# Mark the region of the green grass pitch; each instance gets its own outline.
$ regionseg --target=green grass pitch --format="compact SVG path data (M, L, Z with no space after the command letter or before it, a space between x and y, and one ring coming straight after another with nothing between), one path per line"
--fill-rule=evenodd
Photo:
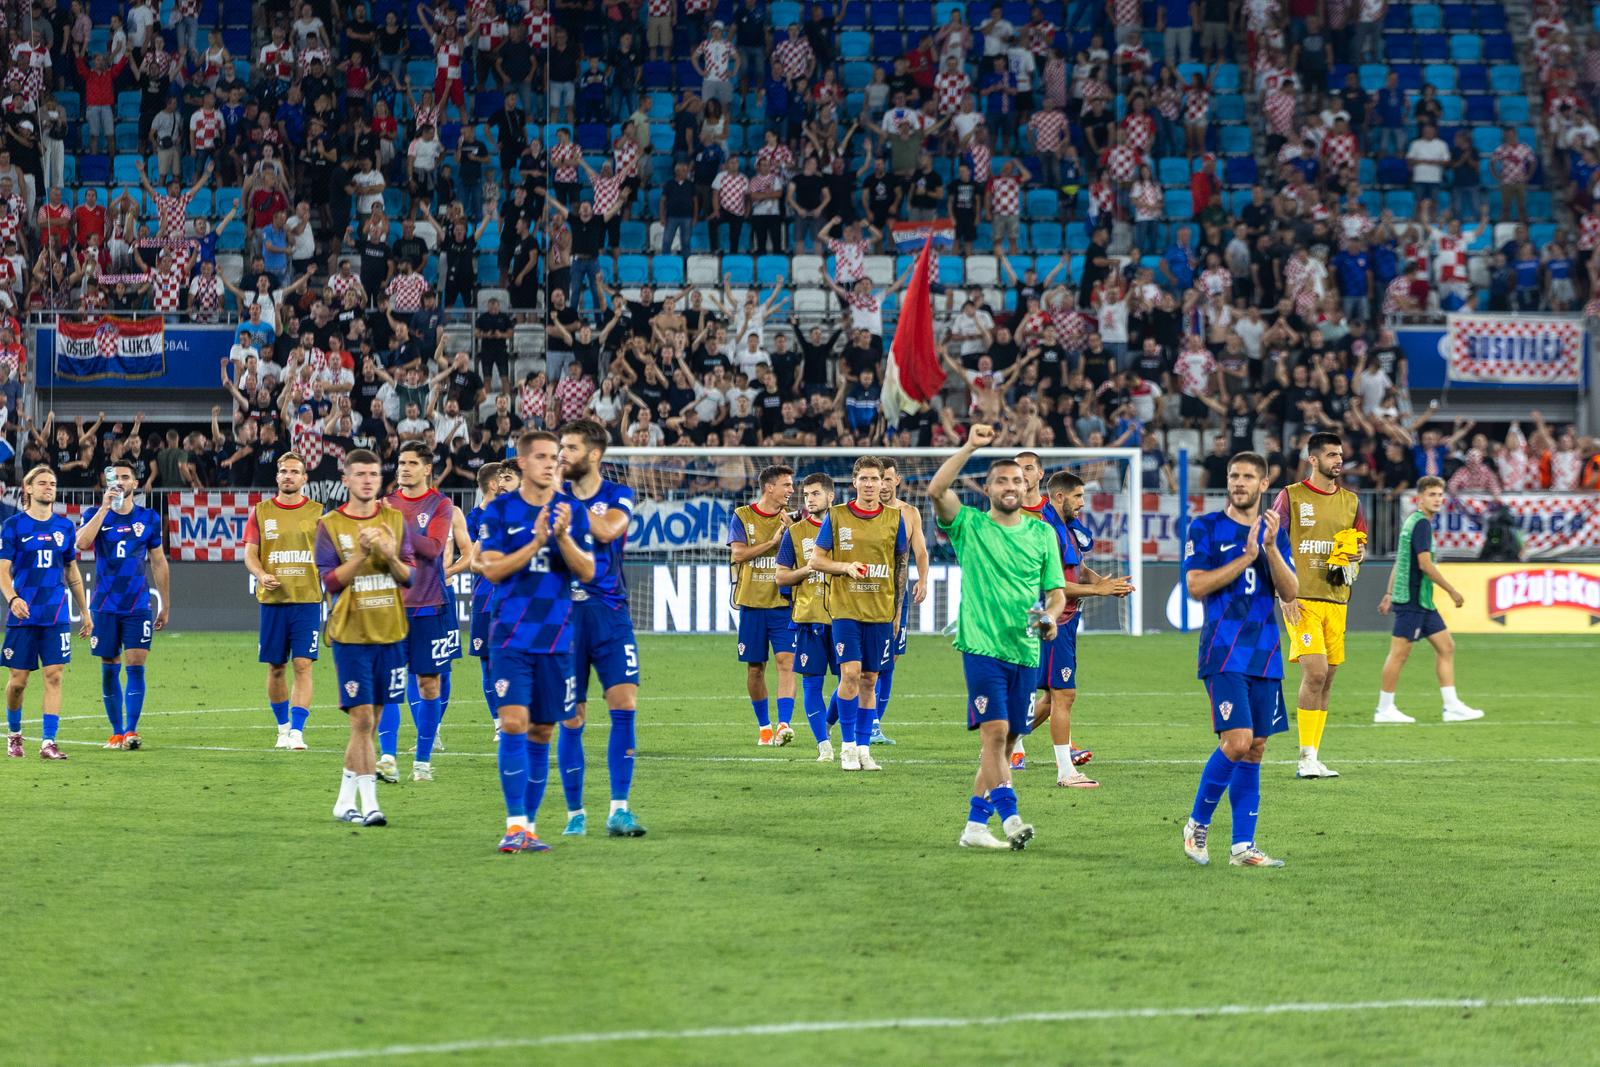
M1383 636L1354 634L1323 749L1339 781L1295 782L1292 731L1268 747L1259 840L1286 869L1195 868L1182 855L1178 834L1211 740L1190 635L1083 638L1076 741L1094 749L1098 791L1056 790L1043 737L1017 791L1038 838L1024 854L957 850L976 744L964 729L960 659L945 639L917 638L898 672L881 775L848 775L818 764L801 716L793 748L760 750L730 638L646 638L635 808L650 831L644 840L606 839L605 713L588 727L590 837L562 839L563 799L554 775L539 825L552 854L498 856L503 813L476 663L464 662L432 784L381 788L390 828L358 830L330 820L345 736L327 656L319 664L309 753L276 752L252 635L163 634L152 654L144 752L104 752L97 665L80 645L66 682L68 763L36 759L38 691L28 694L28 759L0 764L5 910L0 1064L312 1063L387 1058L406 1063L701 1064L1481 1064L1597 1062L1600 1034L1594 831L1600 751L1593 640L1462 637L1460 691L1487 719L1442 726L1429 650L1414 655L1399 696L1419 726L1372 726ZM1483 1007L1419 1002L1490 999Z

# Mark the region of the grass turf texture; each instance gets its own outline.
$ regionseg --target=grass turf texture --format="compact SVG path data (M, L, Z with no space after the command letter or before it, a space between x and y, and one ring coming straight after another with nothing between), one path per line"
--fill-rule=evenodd
M345 736L328 656L319 662L309 753L276 752L252 635L163 634L152 653L143 752L104 752L97 663L79 646L66 681L65 764L36 759L38 690L28 694L28 759L0 764L7 913L3 1063L140 1064L562 1034L917 1017L966 1018L1025 1012L1471 997L1590 996L1600 991L1591 912L1599 884L1587 820L1595 809L1600 712L1589 679L1595 645L1572 639L1462 637L1462 692L1488 719L1443 727L1429 650L1417 649L1398 702L1427 726L1371 726L1384 636L1353 634L1323 751L1340 780L1295 782L1293 729L1268 746L1259 841L1286 870L1228 868L1228 804L1219 807L1210 869L1186 861L1178 837L1211 741L1191 636L1083 637L1076 741L1095 749L1099 791L1056 790L1047 737L1037 735L1017 792L1039 836L1024 854L959 851L976 741L964 730L960 659L943 638L915 638L897 674L882 775L848 775L818 764L801 714L794 747L759 750L731 638L645 638L635 808L651 832L644 840L606 839L605 712L588 726L590 837L561 838L564 804L554 768L539 826L553 854L498 856L503 813L476 663L463 661L432 783L379 786L390 828L363 830L330 820ZM1231 1018L1216 1015L639 1041L425 1054L402 1062L717 1063L1481 1063L1590 1061L1600 1043L1600 1006L1463 1009L1422 1008Z

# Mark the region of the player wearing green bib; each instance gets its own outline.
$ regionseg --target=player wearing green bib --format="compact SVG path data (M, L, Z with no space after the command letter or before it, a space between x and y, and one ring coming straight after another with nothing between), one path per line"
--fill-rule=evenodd
M989 469L984 488L990 504L987 512L963 505L952 487L975 451L994 441L994 428L980 423L972 427L965 445L942 464L929 486L939 526L948 535L963 573L955 646L961 652L968 691L967 726L981 735L981 758L960 847L1022 850L1035 832L1020 816L1008 764L1008 747L1027 730L1040 655L1040 640L1052 640L1065 603L1063 570L1055 533L1023 512L1024 475L1015 459L996 460ZM1007 839L1004 843L989 833L988 819L998 813ZM1031 629L1029 613L1043 596L1045 613Z
M1448 594L1457 609L1465 600L1439 570L1433 558L1432 521L1443 508L1446 496L1446 482L1430 475L1417 482L1416 511L1403 520L1389 592L1380 603L1379 612L1394 615L1391 645L1383 667L1378 707L1373 719L1377 723L1412 723L1416 720L1397 709L1395 695L1399 677L1415 641L1425 639L1435 648L1437 677L1443 702L1442 719L1446 722L1468 721L1483 717L1484 711L1467 706L1456 693L1454 671L1454 641L1435 605L1433 594L1435 586Z

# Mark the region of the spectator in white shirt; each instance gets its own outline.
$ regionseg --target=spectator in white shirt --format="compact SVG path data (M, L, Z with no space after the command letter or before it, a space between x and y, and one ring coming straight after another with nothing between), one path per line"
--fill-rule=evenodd
M1450 161L1450 147L1438 136L1436 128L1431 124L1425 124L1421 129L1419 137L1411 142L1406 157L1411 173L1413 191L1419 200L1424 199L1435 200L1443 180L1443 169Z

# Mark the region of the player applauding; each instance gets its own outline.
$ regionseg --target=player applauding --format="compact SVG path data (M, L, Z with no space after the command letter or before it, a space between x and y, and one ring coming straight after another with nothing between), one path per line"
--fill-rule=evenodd
M573 584L592 581L596 572L587 512L571 497L559 491L559 443L556 435L543 431L524 431L517 440L517 460L523 476L518 490L500 495L485 507L479 532L482 575L498 586L493 594L490 661L500 721L498 764L507 814L506 831L497 848L504 853L549 851L536 834L536 816L548 783L550 741L554 726L573 717L576 689L571 669Z
M489 665L490 598L495 586L481 575L479 531L484 507L502 493L515 491L519 483L519 473L509 463L491 462L481 467L477 475L480 498L479 505L468 512L467 525L472 542L471 554L460 562L474 575L471 603L470 638L471 654L479 659L483 694L498 735L498 713L491 680Z
M923 516L918 508L900 499L901 480L895 458L884 456L880 460L884 472L879 494L885 506L900 510L906 523L912 560L917 568L917 578L911 587L911 595L902 599L901 615L895 643L888 665L878 674L871 738L872 744L896 744L882 733L881 722L886 716L892 693L894 672L898 659L906 653L908 646L909 612L912 603L921 604L927 598L929 555L923 529Z
M966 443L940 466L929 486L939 528L947 533L963 572L963 593L957 619L956 648L962 652L967 691L967 727L980 732L981 756L969 806L969 817L958 843L963 847L1023 850L1035 832L1020 816L1008 764L1008 745L1027 730L1039 661L1041 639L1052 640L1065 601L1059 549L1051 530L1022 513L1023 472L1015 460L1001 459L991 463L984 487L990 506L987 513L961 503L953 487L975 450L994 441L994 428L980 423L971 428ZM988 820L998 812L1007 841L1001 842L988 830ZM1045 610L1035 630L1029 625L1030 611L1043 598Z
M899 509L887 507L881 501L882 466L877 457L863 456L853 466L855 501L830 507L816 536L811 557L812 568L829 576L828 605L833 620L832 635L841 675L837 702L841 731L840 766L845 771L881 771L870 752L877 675L890 662L906 592L908 541L905 518Z
M138 729L146 692L145 667L154 631L165 628L170 613L169 564L161 544L159 514L132 501L138 486L131 464L117 462L108 467L108 486L102 503L76 532L77 551L95 550L97 577L91 603L95 625L90 651L102 660L102 698L113 731L106 748L137 750L143 745ZM159 604L154 615L151 610L151 583L146 577L147 560ZM126 702L121 677L123 659L126 663Z
M1212 725L1220 743L1206 764L1183 837L1185 853L1201 866L1209 863L1207 839L1211 818L1225 790L1228 794L1232 813L1232 866L1281 867L1283 863L1264 854L1254 843L1260 796L1260 766L1269 737L1288 728L1282 696L1283 666L1273 600L1293 601L1299 593L1289 536L1275 510L1261 514L1260 503L1268 468L1264 457L1246 451L1231 458L1227 470L1228 503L1223 510L1198 517L1191 525L1185 550L1187 594L1204 602L1204 620L1200 636L1198 677L1204 682L1212 709Z
M795 683L793 671L795 636L789 608L775 582L776 553L787 522L786 508L793 493L793 469L775 464L762 470L759 477L761 495L755 502L736 508L730 525L729 546L734 578L734 603L739 612L738 659L746 665L747 690L758 725L758 746L785 745L794 737L790 723L793 711ZM778 726L775 732L771 724L766 669L769 647L777 662Z
M321 506L303 494L308 472L301 456L291 451L279 456L276 467L277 494L254 505L244 531L246 568L255 580L255 593L259 604L258 661L268 665L267 694L278 729L275 749L306 750L303 732L311 704L313 688L313 665L318 656L321 633L323 591L314 556L318 526L323 513ZM286 674L292 662L293 685Z
M20 758L24 755L21 730L23 700L32 671L43 667L44 682L41 759L66 760L56 741L61 709L61 679L71 651L70 619L65 606L68 589L82 621L79 636L90 638L93 627L77 562L73 524L52 512L58 484L52 469L38 465L23 478L24 508L0 525L0 593L9 604L2 659L11 670L6 692L9 757Z
M831 622L827 601L828 577L810 565L817 535L834 500L833 481L828 475L819 472L808 475L802 482L803 515L800 520L786 528L778 550L776 579L779 586L788 589L796 638L795 671L800 676L807 719L818 747L817 762L833 762L833 747L829 738L828 705L823 696L824 682L830 668L837 677L839 669L834 650Z
M399 700L405 691L408 620L402 590L412 582L414 552L404 516L378 499L383 484L380 457L362 448L346 454L343 480L350 499L344 506L323 516L319 525L315 553L322 584L333 599L328 628L339 686L339 704L348 716L351 730L334 817L341 821L381 827L388 823L376 800L376 763L373 740L379 706Z

